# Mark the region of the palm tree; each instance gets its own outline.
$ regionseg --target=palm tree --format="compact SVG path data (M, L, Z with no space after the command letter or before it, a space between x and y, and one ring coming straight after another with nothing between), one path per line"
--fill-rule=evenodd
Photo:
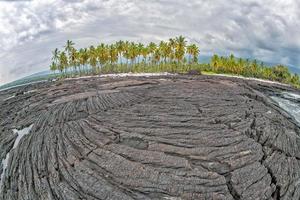
M124 45L123 48L124 46L123 51L123 55L126 59L126 66L128 69L128 62L130 58L130 54L129 51L130 45L129 41L125 41Z
M68 64L68 59L65 52L64 51L60 53L59 58L59 63L58 68L62 74L63 70L65 73L65 75L67 75L66 71Z
M96 71L97 62L97 58L98 56L95 48L92 44L92 47L91 45L88 52L89 58L89 63L92 68L93 73L96 73L97 69Z
M210 64L213 70L213 71L217 72L218 70L219 65L220 61L220 59L218 55L216 54L214 54L211 59L211 64Z
M69 65L70 67L73 66L75 74L77 71L77 63L78 65L77 61L78 53L76 49L74 48L72 48L71 51L69 58Z
M300 80L299 75L295 74L291 76L290 81L291 83L297 86L298 85L299 85Z
M149 60L150 58L153 64L153 59L154 61L153 57L155 50L156 52L157 46L155 43L151 42L150 42L148 46L148 50L150 51L148 51L150 55Z
M82 73L82 69L86 63L85 61L84 63L83 57L84 53L84 49L80 48L82 49L79 49L77 56L77 60L79 67L79 73L81 74Z
M237 62L237 67L238 65L236 73L238 74L242 74L243 70L244 72L245 61L241 58L239 58Z
M280 82L286 81L286 80L290 79L291 75L289 72L288 67L282 65L278 65L274 67L273 66L272 70L276 77L276 80Z
M256 59L254 59L251 65L251 76L252 76L256 77L257 75L257 73L258 63Z
M144 48L144 44L140 43L138 43L137 47L138 61L137 62L139 65L140 61L140 57L142 56L142 52Z
M192 47L191 46L192 50L192 54L193 60L194 63L198 63L198 59L200 51L197 45L193 44L191 45Z
M110 44L108 48L109 50L109 56L110 66L112 67L114 63L116 63L118 60L118 51L116 47L116 45L112 44L111 45Z
M60 53L58 49L57 48L51 53L53 54L52 61L56 63L57 63L59 59L59 55Z
M229 67L228 71L231 73L235 73L236 69L236 65L235 56L232 54L230 54L228 61L228 67Z
M52 58L52 62L50 66L50 70L55 72L58 68L58 64L59 58L60 53L58 49L56 48L52 53L53 57Z
M54 72L55 75L55 71L59 68L57 68L57 64L53 61L50 66L50 70Z
M143 55L143 60L144 64L146 64L148 53L149 55L149 51L148 47L143 47L141 53L142 57Z
M184 37L182 36L180 36L175 39L176 43L175 56L177 60L178 65L181 61L182 61L185 54L186 41Z
M129 56L130 54L129 58L131 59L131 65L135 65L136 63L136 59L138 55L138 46L133 42L132 41L129 47Z
M157 64L161 63L160 62L161 56L161 54L159 49L156 49L154 53L153 60L154 58L154 63Z
M87 66L89 62L88 63L89 59L89 52L87 48L85 48L82 50L82 54L81 57L82 61L81 61L83 66L86 68L87 68Z
M118 54L119 58L119 62L121 65L122 67L122 56L124 49L124 42L121 40L116 43L116 47Z
M67 40L66 45L64 47L65 53L66 51L66 56L68 56L68 60L69 62L66 67L67 68L71 67L73 65L73 61L74 61L72 57L71 59L72 55L72 51L74 51L74 45L75 45L71 40Z
M193 53L193 49L192 45L188 45L190 46L187 46L187 53L189 57L188 60L189 65L191 62L191 57Z
M66 45L64 47L66 52L69 53L71 52L74 47L75 43L74 44L71 40L67 40Z
M170 51L170 46L168 45L169 44L163 41L161 41L159 45L159 49L161 54L162 59L165 65L167 61L167 58L171 52Z
M108 49L107 45L106 45L103 43L101 43L97 48L96 50L97 54L97 56L99 63L102 69L102 66L103 68L106 63L107 63L109 55L108 57L109 52L108 54ZM99 67L97 68L98 72L100 71L99 68Z
M175 55L176 43L175 39L171 38L169 40L169 44L168 42L170 49L171 47L171 51L169 56L170 58L170 62L173 62L174 58L175 60Z
M167 59L170 61L168 62L172 62L172 58L173 50L171 45L169 45L171 44L167 42L165 45L164 51L165 57L165 63L167 63Z
M187 48L188 58L188 62L189 64L193 63L197 63L198 62L199 48L194 44L190 44L192 45L188 45ZM194 59L191 59L192 58Z

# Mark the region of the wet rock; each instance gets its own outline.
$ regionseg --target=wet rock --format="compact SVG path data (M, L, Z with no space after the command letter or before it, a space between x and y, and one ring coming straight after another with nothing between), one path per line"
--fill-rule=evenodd
M282 86L275 87L271 85L225 77L191 76L183 76L108 78L95 78L63 81L59 84L52 82L27 86L0 92L0 96L14 93L35 90L35 93L28 93L6 100L0 99L0 160L4 159L9 151L10 157L0 191L0 199L6 200L23 199L37 200L42 199L165 199L300 199L300 130L296 123L268 98L267 94L274 90L287 89ZM16 128L26 127L33 124L30 134L24 136L16 148L11 150L16 137L12 130ZM3 167L0 161L0 173Z

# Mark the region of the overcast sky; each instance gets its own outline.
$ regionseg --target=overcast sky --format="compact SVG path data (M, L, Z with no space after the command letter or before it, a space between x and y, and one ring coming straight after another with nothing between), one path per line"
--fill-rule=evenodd
M267 62L287 64L300 67L300 0L294 0L174 0L30 0L0 0L0 85L30 74L48 69L48 65L51 58L51 52L54 48L63 46L67 39L73 40L77 47L89 46L100 42L113 42L120 39L125 39L143 42L156 41L180 35L184 35L190 40L198 43L202 55L210 55L214 53L226 54L233 53L238 56L250 58L256 58Z

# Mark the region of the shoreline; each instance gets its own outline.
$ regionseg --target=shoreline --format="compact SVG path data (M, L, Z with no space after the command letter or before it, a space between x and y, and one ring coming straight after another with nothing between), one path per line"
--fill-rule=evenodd
M103 78L110 77L114 78L125 77L139 77L166 76L177 76L181 74L165 72L159 73L133 73L129 72L131 73L124 73L104 74L100 75L84 76L71 78L67 78L63 80L78 80L88 78ZM203 73L205 74L197 75L195 76L202 76L200 75L207 76L216 76L232 78L236 78L240 79L247 80L257 81L265 83L276 84L284 86L288 86L292 87L292 85L287 84L269 80L265 79L261 79L252 77L247 77L235 75L223 74L215 74Z
M179 74L175 74L167 72L163 72L161 73L118 73L104 74L100 75L84 76L71 78L67 78L64 80L78 80L88 78L102 78L111 77L115 78L124 77L143 77L160 76L175 76Z
M78 77L65 78L61 80L76 80L92 78L113 78L132 77L146 77L167 76L178 76L182 74L165 72L157 73L134 73L130 72L128 73L115 73L96 75L90 75ZM234 78L252 81L256 81L264 83L274 84L284 86L295 88L293 86L289 84L272 81L266 79L262 79L251 77L246 77L237 75L223 74L213 74L204 72L203 71L201 75L195 75L198 76L216 76L221 77ZM50 80L44 80L31 82L23 84L17 85L2 89L0 89L0 92L6 91L11 89L15 89L19 87L30 85L38 83L56 82L59 79L54 79Z
M221 74L205 74L203 75L214 76L227 77L232 78L236 78L246 80L257 81L265 83L276 84L284 86L287 86L292 87L292 85L287 84L274 81L271 81L266 79L262 79L251 77L247 77L235 75Z

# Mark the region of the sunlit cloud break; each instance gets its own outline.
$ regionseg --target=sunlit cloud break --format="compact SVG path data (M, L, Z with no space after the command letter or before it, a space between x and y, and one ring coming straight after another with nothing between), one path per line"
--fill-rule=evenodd
M210 55L214 53L226 54L233 53L237 56L255 58L268 62L299 66L300 42L300 33L298 29L300 25L300 3L296 0L259 1L255 0L234 1L216 0L212 1L204 0L191 0L187 2L176 0L157 0L153 1L137 0L61 0L5 1L1 0L0 8L0 84L11 81L17 78L47 69L50 62L51 52L55 47L63 46L67 39L72 39L78 47L87 46L101 41L106 42L111 42L121 39L128 39L141 42L156 41L180 35L184 35L190 40L198 42L202 55Z

